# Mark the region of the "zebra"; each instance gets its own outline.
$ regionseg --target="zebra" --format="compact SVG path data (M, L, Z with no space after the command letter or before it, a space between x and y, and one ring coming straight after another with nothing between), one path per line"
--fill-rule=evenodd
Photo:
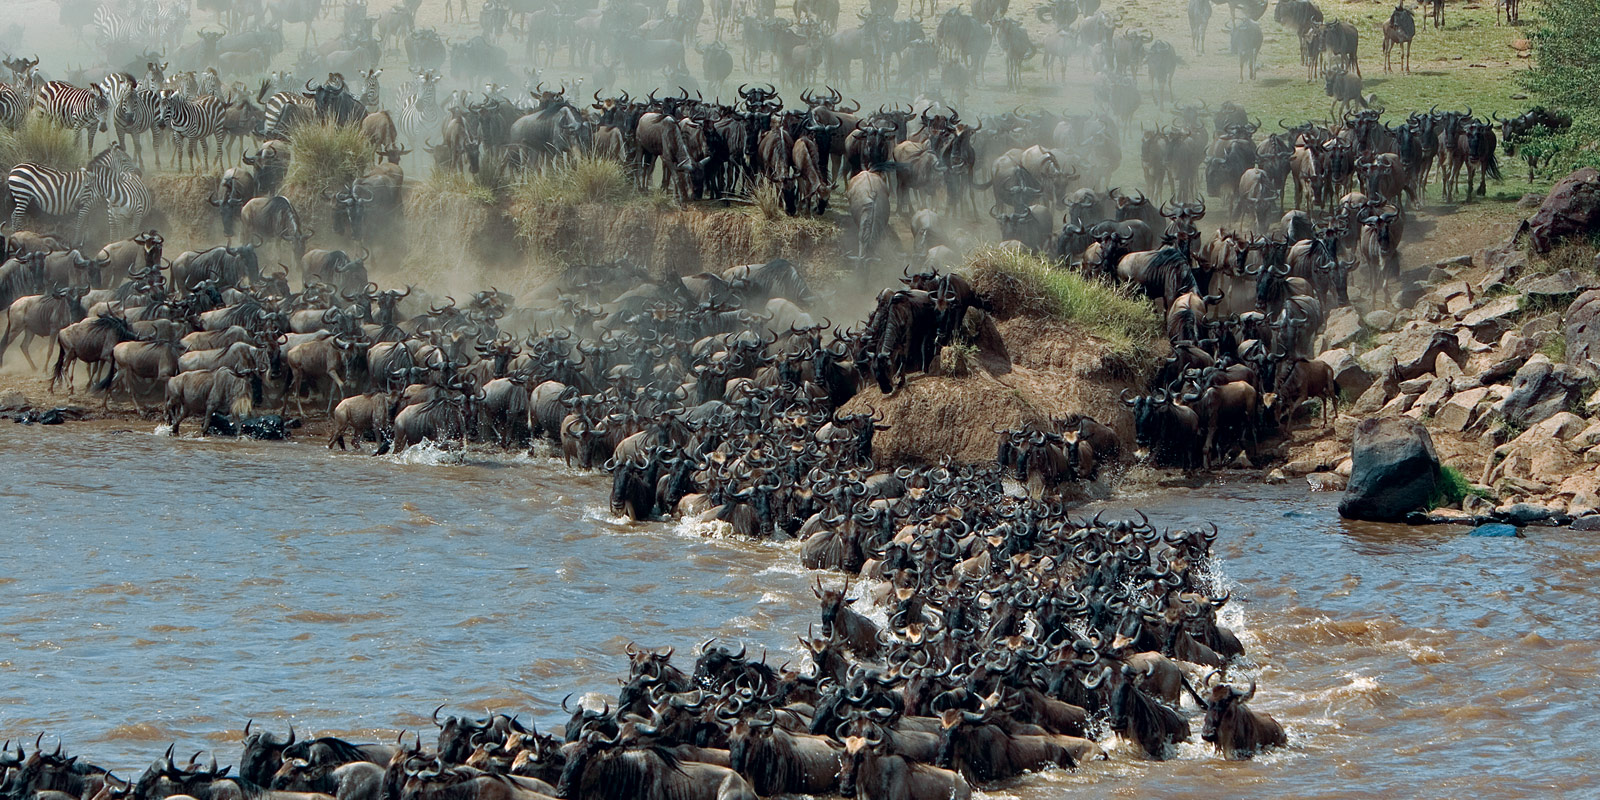
M310 99L297 92L287 91L279 91L266 98L263 109L264 117L261 130L257 132L260 137L270 139L287 139L295 126L313 117L315 112ZM264 80L257 95L257 101L261 102L272 85Z
M7 175L6 184L14 201L9 225L13 231L20 229L28 212L51 217L75 216L75 241L82 241L84 224L94 200L100 199L106 202L111 238L122 238L124 231L137 229L150 209L152 196L136 171L132 170L126 152L118 145L113 144L90 160L86 168L62 170L27 162L16 165Z
M419 137L426 136L436 124L440 116L436 85L441 78L434 70L419 72L415 84L401 89L397 126L403 137L408 143L415 144Z
M172 90L164 89L160 94L156 118L156 127L172 130L175 152L173 167L181 169L185 142L187 142L190 167L198 172L200 165L194 158L197 144L204 157L205 166L210 166L211 159L208 139L216 139L218 165L223 159L223 117L227 104L213 96L202 96L189 101Z
M0 124L12 129L16 129L21 125L30 106L28 97L10 84L0 83Z
M92 16L92 23L96 31L96 43L101 50L121 49L144 37L146 33L141 22L142 15L126 15L107 4L102 4L96 8Z
M199 82L198 95L207 95L220 98L223 94L223 85L217 70L213 67L208 67Z
M379 77L382 72L380 68L362 70L360 74L363 80L364 88L358 99L368 111L377 111L381 104L381 97L379 83Z
M136 161L143 168L142 146L139 138L141 134L149 133L156 167L160 167L159 154L159 143L161 138L155 124L159 108L160 92L147 86L137 87L128 97L115 119L118 145L123 145L125 135L131 135L133 140L133 150Z
M87 129L88 150L92 152L96 132L107 130L106 118L112 108L104 84L95 84L86 90L61 81L49 81L40 88L36 102L44 116L73 131L75 142L79 141Z

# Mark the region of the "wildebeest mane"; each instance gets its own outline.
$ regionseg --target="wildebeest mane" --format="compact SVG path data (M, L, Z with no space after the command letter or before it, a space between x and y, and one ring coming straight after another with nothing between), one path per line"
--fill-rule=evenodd
M321 738L299 742L283 750L283 759L298 758L304 759L314 764L336 763L341 764L370 759L357 745L337 737L321 737Z

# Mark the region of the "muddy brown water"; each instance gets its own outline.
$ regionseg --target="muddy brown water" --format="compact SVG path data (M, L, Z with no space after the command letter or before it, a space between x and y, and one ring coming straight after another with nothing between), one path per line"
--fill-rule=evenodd
M0 516L7 534L0 569L0 736L31 740L41 732L128 778L175 740L184 752L215 747L223 764L235 761L243 722L369 738L421 727L439 702L460 714L510 709L549 727L564 717L558 706L568 692L615 692L627 642L677 646L680 662L710 634L739 639L779 661L795 658L795 633L817 618L794 547L710 537L679 523L620 523L605 510L606 482L546 460L421 452L403 461L331 454L313 442L275 445L0 423ZM1337 498L1288 487L1218 484L1201 488L1151 490L1107 505L1112 512L1138 506L1163 525L1215 521L1220 572L1235 592L1229 621L1242 632L1262 685L1254 707L1277 716L1291 732L1289 749L1248 763L1225 763L1196 741L1167 763L1146 762L1119 745L1110 763L1028 777L988 792L995 797L1344 798L1369 797L1595 797L1597 623L1600 538L1563 530L1532 530L1526 539L1474 539L1452 530L1345 524L1332 512Z

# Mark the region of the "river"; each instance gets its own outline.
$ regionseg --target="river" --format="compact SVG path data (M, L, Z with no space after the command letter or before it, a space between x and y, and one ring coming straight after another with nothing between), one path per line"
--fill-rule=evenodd
M0 736L31 741L38 733L130 778L174 740L183 754L215 746L221 763L234 763L243 722L370 739L420 727L431 741L434 706L481 717L485 709L517 711L547 727L563 719L560 700L570 692L615 692L627 642L677 647L679 664L692 665L692 649L712 634L744 641L776 662L797 658L794 634L816 620L815 602L793 547L707 536L685 524L620 522L606 511L607 481L542 458L456 460L426 451L402 461L329 453L316 442L272 444L167 437L91 426L31 427L0 423L0 511L7 531L0 595ZM1526 539L1469 538L1459 530L1345 524L1333 513L1337 496L1309 494L1300 486L1221 485L1148 491L1105 506L1112 513L1137 506L1162 526L1211 521L1222 529L1215 550L1235 598L1227 613L1250 651L1262 687L1252 707L1274 714L1290 730L1290 748L1245 764L1222 762L1197 740L1168 763L1147 763L1120 746L1109 763L1022 779L988 793L995 797L1337 798L1600 797L1594 745L1600 542L1593 534L1531 528Z

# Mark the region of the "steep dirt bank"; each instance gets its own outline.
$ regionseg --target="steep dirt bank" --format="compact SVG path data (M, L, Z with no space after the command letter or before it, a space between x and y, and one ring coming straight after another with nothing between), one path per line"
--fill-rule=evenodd
M1042 423L1071 414L1084 414L1113 427L1124 441L1133 442L1132 417L1118 399L1121 392L1142 390L1146 376L1129 374L1107 347L1078 326L1049 320L1018 318L992 325L999 337L982 337L964 375L934 373L910 377L903 388L886 396L870 385L845 407L848 413L876 410L890 427L874 438L875 456L891 463L935 463L945 456L964 463L990 463L995 458L995 430L1014 429L1025 423Z

